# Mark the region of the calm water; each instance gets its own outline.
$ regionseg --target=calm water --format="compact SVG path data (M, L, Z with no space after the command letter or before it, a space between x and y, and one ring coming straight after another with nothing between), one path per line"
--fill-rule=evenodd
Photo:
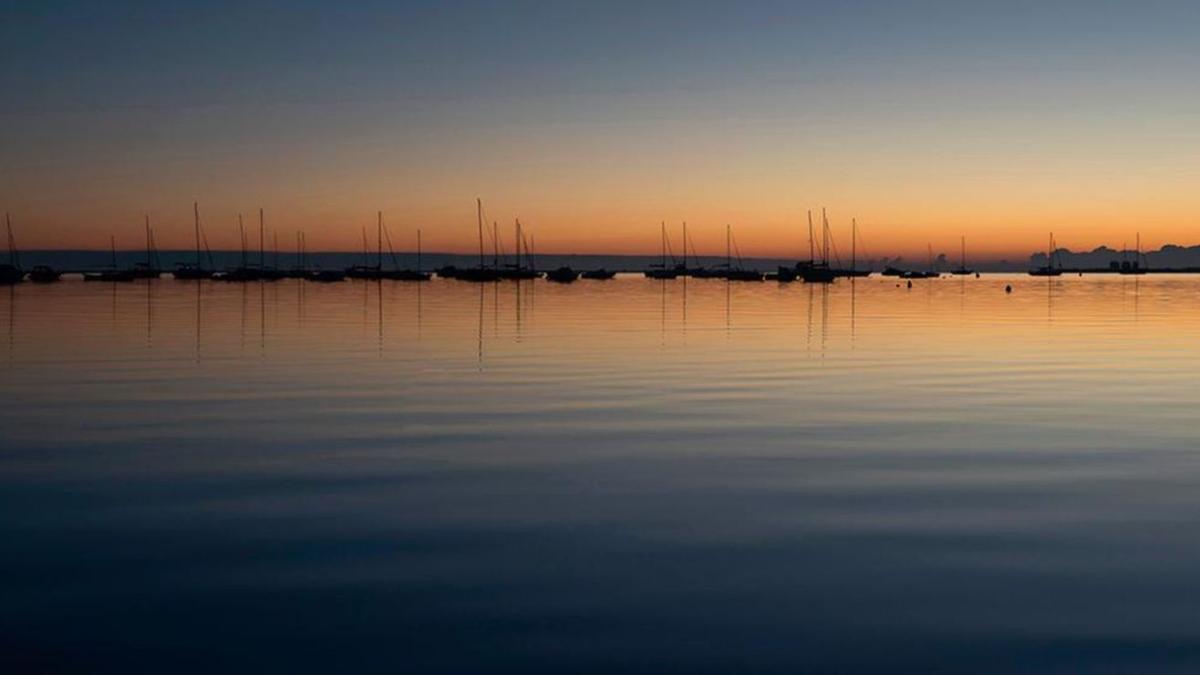
M1197 672L1200 656L1200 277L1038 279L996 276L919 282L910 290L880 277L827 287L630 278L557 286L543 281L480 286L460 282L228 285L165 280L115 286L77 282L0 289L0 665L7 670L56 672L555 673L580 672Z

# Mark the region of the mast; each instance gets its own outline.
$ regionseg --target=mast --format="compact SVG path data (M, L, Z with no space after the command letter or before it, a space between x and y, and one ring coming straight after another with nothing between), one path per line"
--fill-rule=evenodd
M238 214L238 231L241 236L241 267L246 267L246 226L241 223L241 214Z
M493 248L493 269L499 270L498 255L498 222L494 221L492 230Z
M666 267L666 250L667 246L666 243L665 220L661 224L661 266L665 271Z
M519 271L521 269L522 228L519 219L515 219L515 268Z
M421 270L421 231L419 228L417 231L417 272L419 273Z
M263 270L265 263L265 235L264 210L261 206L259 210L260 230L260 245L259 268Z
M115 270L117 266L115 248L115 237L110 234L110 243L112 266Z
M147 269L151 268L152 259L151 252L152 247L150 226L148 213L145 216L145 227L146 249L146 265Z
M811 267L815 261L814 242L814 234L811 209L809 209L807 213L808 219L808 224L809 236L808 238L810 251L809 266Z
M479 253L479 264L480 270L484 268L483 232L482 219L482 208L481 199L477 197L477 219L478 231Z
M727 223L726 262L726 267L727 271L732 269L731 264L731 226Z
M822 211L823 232L822 233L822 261L823 265L828 266L828 251L829 245L828 241L829 233L829 227L825 208L823 206Z
M377 215L377 269L382 271L382 239L383 235L382 212L378 210Z
M296 235L296 264L298 269L303 269L303 259L301 241L301 232L297 230Z
M683 221L683 268L688 270L688 221Z
M856 218L852 218L852 245L851 268L851 272L856 271L857 241L857 231Z
M200 251L201 247L200 224L198 209L198 202L194 202L194 221L195 243L196 267L199 270L201 266L201 255Z

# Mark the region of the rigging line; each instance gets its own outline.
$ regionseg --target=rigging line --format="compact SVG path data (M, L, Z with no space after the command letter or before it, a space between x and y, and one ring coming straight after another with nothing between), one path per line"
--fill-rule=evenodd
M831 231L829 234L829 246L833 252L833 257L837 267L841 268L842 264L840 258L839 252L834 238Z
M736 240L736 236L731 236L732 241L734 249L738 262L738 268L739 270L743 268L743 264L742 259L738 245Z
M389 254L395 268L399 269L398 259L393 248L389 230L386 224L384 224L382 229L386 240Z

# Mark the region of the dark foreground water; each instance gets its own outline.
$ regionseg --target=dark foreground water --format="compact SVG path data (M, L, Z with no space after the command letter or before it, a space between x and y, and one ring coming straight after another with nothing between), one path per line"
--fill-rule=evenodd
M480 286L460 282L226 285L168 280L114 286L77 282L0 289L0 669L6 672L550 673L707 672L1195 673L1200 662L1200 277L1034 279L1014 276L917 282L911 290L879 277L830 287L629 279L558 286L543 281Z

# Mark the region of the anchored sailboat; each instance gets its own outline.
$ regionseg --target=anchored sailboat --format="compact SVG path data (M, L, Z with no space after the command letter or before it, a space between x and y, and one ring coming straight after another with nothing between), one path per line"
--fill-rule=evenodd
M201 227L198 209L198 203L194 202L195 259L193 264L179 263L172 275L177 279L186 280L207 279L212 277L213 269L211 253L207 251L208 267L203 267L201 259Z
M1033 269L1028 272L1030 276L1042 276L1049 277L1062 275L1061 261L1056 250L1056 245L1053 233L1051 232L1049 238L1049 247L1047 251L1047 264L1043 266Z
M974 272L966 267L965 262L965 236L961 237L960 264L958 268L951 271L951 274L961 276L974 274Z
M841 269L835 270L835 274L840 277L847 277L854 278L870 276L871 270L857 270L857 239L858 241L856 219L852 217L852 226L851 230L852 240L851 264L849 269Z
M115 249L115 237L110 236L111 264L109 269L98 271L84 273L83 277L85 281L129 282L133 281L136 278L132 270L122 270L117 267L117 261Z
M651 264L649 269L644 271L644 275L649 278L656 279L676 279L679 275L680 271L677 266L667 267L667 260L669 241L665 226L665 221L661 225L661 261L657 264ZM672 262L674 262L674 257L672 254Z
M474 282L491 282L496 281L500 278L496 269L487 267L485 263L484 250L482 204L481 199L477 198L477 219L479 250L479 267L464 269L459 269L453 266L447 266L438 270L439 276Z
M743 267L739 250L737 253L737 267L732 267L731 248L731 244L736 251L736 244L733 240L731 226L727 224L727 236L725 272L725 278L730 281L762 281L764 278L764 274L756 270L750 269Z
M144 262L135 263L132 273L137 278L155 279L160 277L161 271L148 214L146 214L145 219L146 257Z

